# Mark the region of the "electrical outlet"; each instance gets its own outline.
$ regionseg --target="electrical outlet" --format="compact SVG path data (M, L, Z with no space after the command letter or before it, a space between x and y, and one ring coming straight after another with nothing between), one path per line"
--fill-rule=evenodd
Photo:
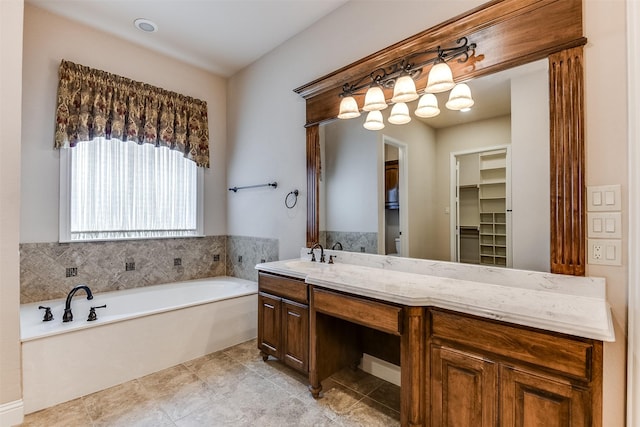
M174 266L180 266L182 265L182 261L181 258L174 258Z
M239 257L238 255L238 263L242 263L243 262L243 258L241 254Z
M219 262L220 260L220 255L218 254L214 254L213 257L213 261L215 262Z
M588 263L591 264L621 266L622 247L621 240L617 239L588 239Z
M131 271L135 270L135 262L126 262L125 265L125 271Z
M592 256L594 260L601 260L603 257L603 249L604 251L603 245L598 243L594 243L592 246Z
M66 268L66 272L65 276L68 277L76 277L77 275L77 268L75 267L69 267L71 268Z

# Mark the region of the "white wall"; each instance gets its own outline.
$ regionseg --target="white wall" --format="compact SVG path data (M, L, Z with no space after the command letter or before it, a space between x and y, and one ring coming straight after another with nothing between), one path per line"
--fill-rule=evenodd
M2 151L0 158L0 234L0 427L10 426L22 422L23 409L21 399L21 359L19 313L19 234L21 110L22 77L21 73L22 55L23 0L2 0L0 5L0 144Z
M629 89L628 94L629 110L628 114L629 126L629 139L628 143L629 151L628 163L629 171L629 260L640 260L640 171L636 168L640 163L640 125L637 119L640 114L640 84L634 79L628 79ZM627 427L636 427L640 425L640 265L636 262L629 262L629 316L628 320L629 328L627 391ZM627 5L627 27L628 41L627 52L629 76L636 76L640 74L640 58L637 54L640 44L640 3L630 1Z
M211 167L205 171L204 230L207 235L226 235L226 80L210 73L146 49L27 4L25 8L24 33L22 149L22 169L20 242L58 242L59 207L59 152L52 148L59 63L63 59L113 73L206 101L208 105L210 141Z
M380 133L402 143L406 144L406 162L408 181L408 224L406 230L401 230L404 238L408 238L408 255L402 255L414 258L431 258L436 245L434 237L435 233L434 225L436 189L437 185L436 174L436 133L432 128L417 120L413 119L410 123L403 125L387 125ZM386 109L385 121L390 109ZM403 198L402 193L398 197Z
M326 230L331 231L360 232L378 232L378 159L377 134L366 129L353 120L337 120L325 126L325 158L322 167L322 178L326 191L324 200L326 212Z
M607 298L612 307L614 325L617 342L604 344L604 426L624 426L625 400L624 394L625 386L627 299L628 266L631 261L637 265L638 259L630 260L627 253L629 224L628 175L627 113L626 6L624 1L587 0L584 5L585 32L588 42L585 48L585 89L586 175L586 185L621 184L622 188L623 246L622 267L587 265L587 275L605 277L607 281Z
M542 67L542 70L517 76L511 79L511 131L512 147L511 151L512 215L512 261L515 268L542 271L550 271L550 236L548 231L550 227L550 175L549 112L548 67Z

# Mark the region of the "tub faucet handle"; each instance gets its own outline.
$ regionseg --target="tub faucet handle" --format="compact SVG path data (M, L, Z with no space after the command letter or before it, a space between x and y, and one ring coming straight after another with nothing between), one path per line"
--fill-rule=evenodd
M43 321L50 321L54 319L50 307L41 306L37 307L40 309L44 309L45 311L43 319Z
M97 316L95 310L98 308L105 308L107 307L106 304L105 305L99 306L90 307L90 311L88 316L87 321L93 321L97 320Z

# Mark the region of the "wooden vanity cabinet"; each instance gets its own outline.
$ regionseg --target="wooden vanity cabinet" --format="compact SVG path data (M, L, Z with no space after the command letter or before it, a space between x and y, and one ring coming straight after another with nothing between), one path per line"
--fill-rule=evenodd
M308 373L309 323L308 290L303 280L296 279L260 272L259 276L258 315L258 346L265 361L270 356L277 358L287 365L304 373Z
M511 325L430 308L431 333L429 338L430 364L430 415L431 426L539 426L542 419L545 426L576 427L601 425L601 409L602 347L601 342Z

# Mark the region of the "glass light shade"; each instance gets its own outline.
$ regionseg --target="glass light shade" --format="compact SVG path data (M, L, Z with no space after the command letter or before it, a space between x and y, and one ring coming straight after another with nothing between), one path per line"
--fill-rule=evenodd
M425 93L420 99L417 107L415 111L415 115L419 117L425 118L434 117L440 113L440 109L438 107L438 101L435 95L431 93Z
M449 99L446 105L447 108L453 110L460 110L464 109L469 108L474 105L474 101L471 96L471 92L469 86L463 83L459 83L452 90L450 94Z
M339 113L337 117L340 119L349 119L361 116L360 114L356 100L351 96L346 96L348 97L343 97L340 104L340 108Z
M412 101L418 98L418 95L416 90L415 83L411 77L407 75L399 77L395 82L393 96L391 100L394 103L404 103Z
M410 122L411 118L409 114L408 106L404 103L396 103L392 108L388 121L393 124L404 124Z
M429 73L427 85L424 92L431 93L440 93L452 89L455 85L453 79L452 72L448 65L444 62L439 62L432 67Z
M372 86L367 90L363 107L363 111L377 111L382 110L387 108L388 106L385 99L385 96L382 90L379 86Z
M365 129L372 130L380 130L385 127L382 114L379 110L375 110L369 112L365 121L363 125Z

